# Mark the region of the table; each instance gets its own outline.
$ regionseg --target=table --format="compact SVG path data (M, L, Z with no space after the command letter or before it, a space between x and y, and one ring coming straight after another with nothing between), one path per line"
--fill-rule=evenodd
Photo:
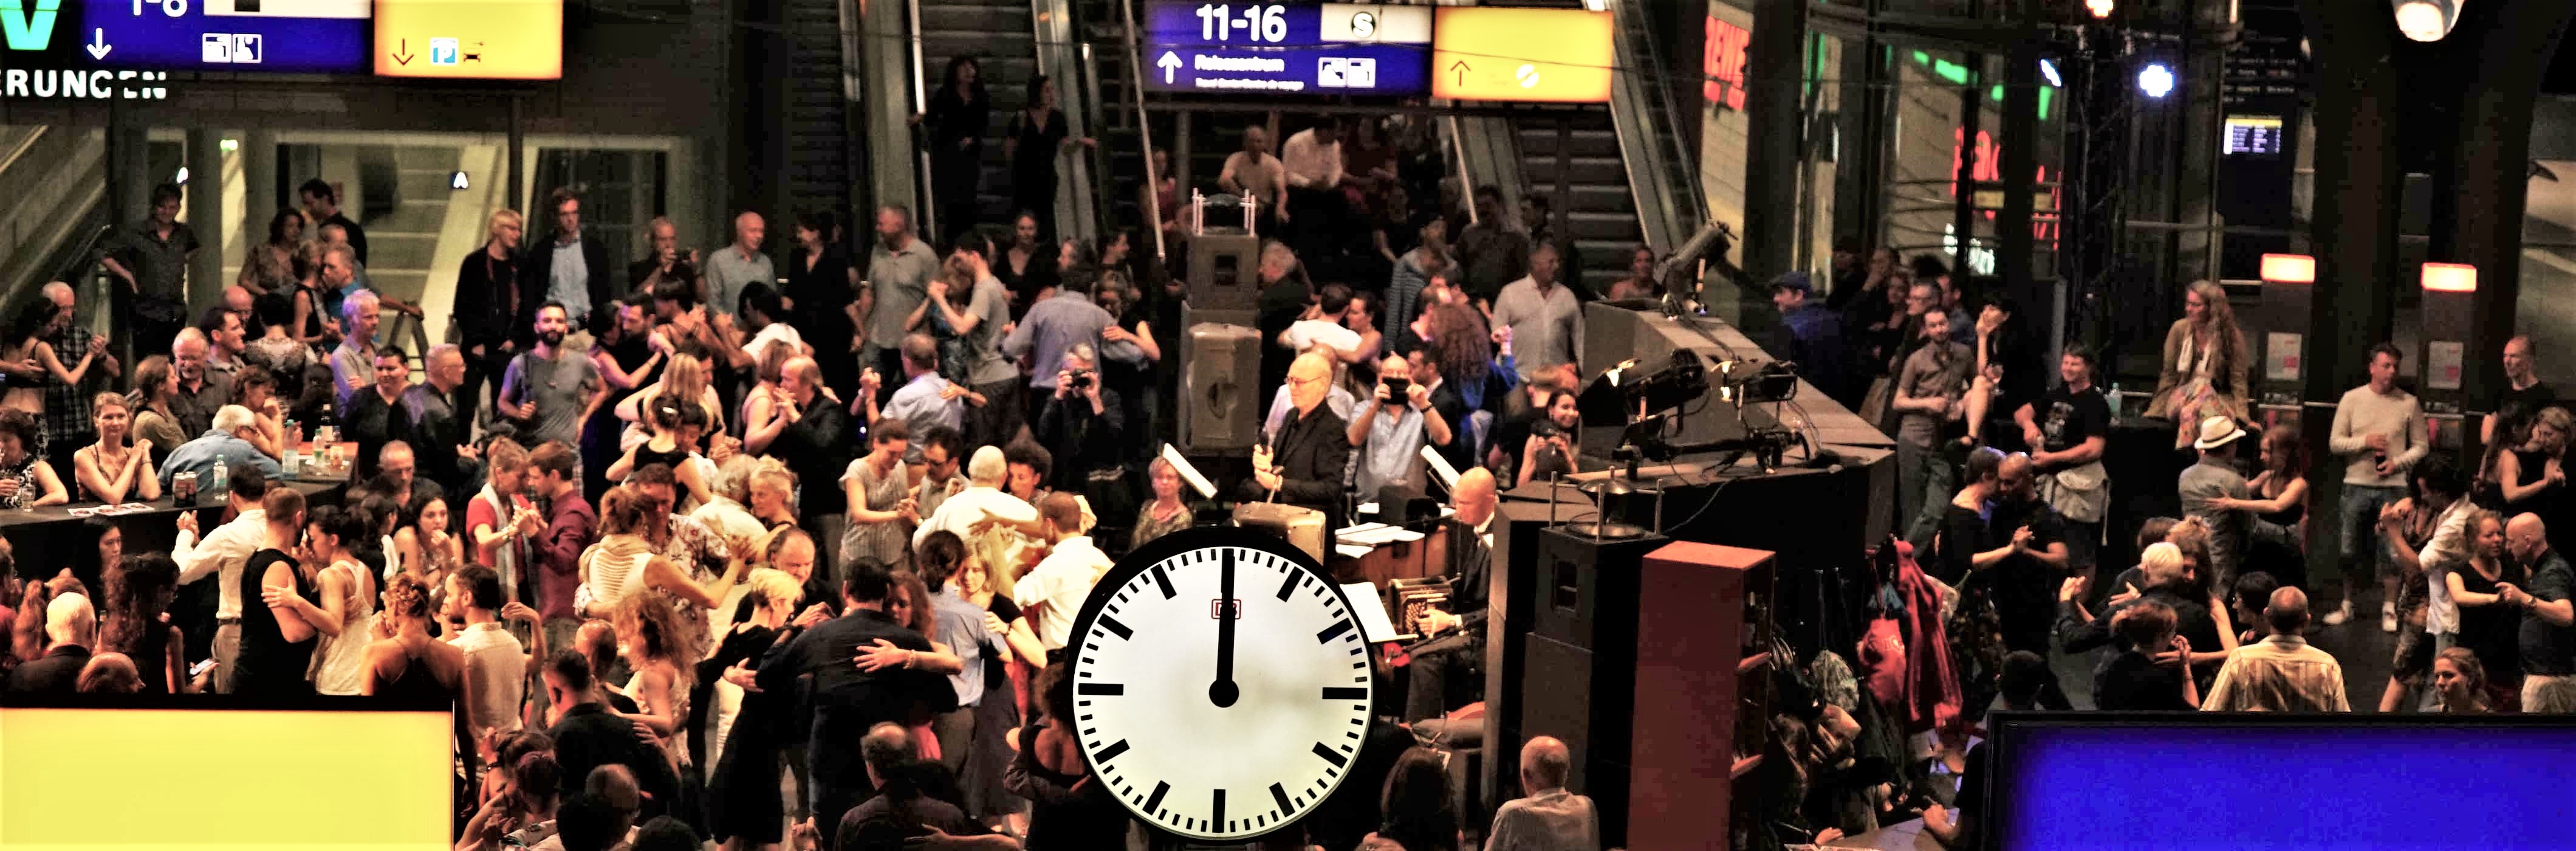
M97 508L99 503L75 503L22 510L0 509L0 536L11 545L18 575L32 579L51 577L68 566L97 593L105 593L77 550L94 544L96 536L83 528L91 518L72 516L70 508ZM220 499L207 500L202 493L196 506L179 507L166 492L160 499L146 503L147 509L113 516L99 515L100 519L112 520L125 535L124 551L130 554L170 550L176 542L176 518L184 511L197 511L202 529L210 531L219 521L226 504ZM348 483L346 478L314 477L293 478L282 483L305 495L309 504L337 504Z

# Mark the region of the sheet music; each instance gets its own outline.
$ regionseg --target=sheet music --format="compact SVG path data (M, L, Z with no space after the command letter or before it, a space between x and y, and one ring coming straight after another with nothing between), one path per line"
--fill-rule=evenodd
M1401 640L1407 633L1393 625L1375 584L1368 582L1359 582L1340 586L1345 596L1350 602L1358 619L1364 640L1373 644Z
M1161 453L1161 458L1171 464L1184 481L1200 494L1203 499L1214 499L1216 492L1215 487L1189 463L1177 449L1169 443L1164 443Z

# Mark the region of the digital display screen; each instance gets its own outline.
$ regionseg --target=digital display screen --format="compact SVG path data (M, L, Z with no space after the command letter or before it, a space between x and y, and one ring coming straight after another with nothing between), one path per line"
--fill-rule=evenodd
M2001 851L2082 848L2100 851L2164 851L2175 848L2345 849L2576 848L2576 821L2567 818L2576 791L2576 720L2535 716L2410 715L2406 716L2095 716L1996 716L1988 801L1995 807L1987 847Z
M2224 123L2224 153L2230 155L2277 156L2282 153L2284 141L2284 119L2274 116L2228 116Z
M70 34L99 67L183 71L301 73L365 73L372 0L76 0L83 5L78 31Z
M1612 13L1580 9L1440 6L1436 12L1434 96L1474 100L1583 103L1603 103L1610 100L1615 59Z
M1154 2L1146 5L1145 72L1147 90L1180 93L1190 92L1329 95L1416 96L1429 93L1431 8L1342 3L1310 4L1195 2Z
M20 851L71 851L75 849L284 848L300 847L430 851L450 848L453 737L450 714L444 711L34 708L0 708L0 847ZM190 696L176 699L203 702L222 698Z

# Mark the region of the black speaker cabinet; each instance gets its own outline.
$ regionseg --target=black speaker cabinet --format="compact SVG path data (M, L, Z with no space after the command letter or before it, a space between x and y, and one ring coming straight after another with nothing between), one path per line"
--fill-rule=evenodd
M1574 769L1569 787L1600 802L1625 802L1628 797L1637 668L1639 616L1643 591L1640 579L1644 557L1670 541L1650 534L1626 539L1594 539L1556 528L1539 532L1534 570L1533 624L1526 645L1521 739L1544 734L1566 742ZM1626 807L1600 807L1605 848L1624 843Z
M1545 502L1502 501L1489 529L1493 540L1488 576L1488 610L1485 670L1487 719L1481 801L1493 802L1517 796L1517 750L1521 740L1520 703L1527 661L1524 646L1534 618L1532 604L1538 598L1535 574L1540 533L1553 522L1590 510L1588 505L1577 502L1553 507ZM1455 537L1448 551L1455 557L1468 551ZM1466 534L1453 520L1449 525L1454 534ZM1460 574L1454 565L1451 576Z

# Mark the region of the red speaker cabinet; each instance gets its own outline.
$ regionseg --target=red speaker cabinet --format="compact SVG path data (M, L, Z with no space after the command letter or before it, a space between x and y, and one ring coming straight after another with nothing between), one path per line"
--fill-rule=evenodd
M1630 769L1626 846L1641 849L1725 849L1732 825L1708 823L1712 814L1732 814L1734 778L1761 749L1770 688L1764 664L1769 659L1775 558L1772 552L1677 541L1644 556L1639 586L1632 758Z

